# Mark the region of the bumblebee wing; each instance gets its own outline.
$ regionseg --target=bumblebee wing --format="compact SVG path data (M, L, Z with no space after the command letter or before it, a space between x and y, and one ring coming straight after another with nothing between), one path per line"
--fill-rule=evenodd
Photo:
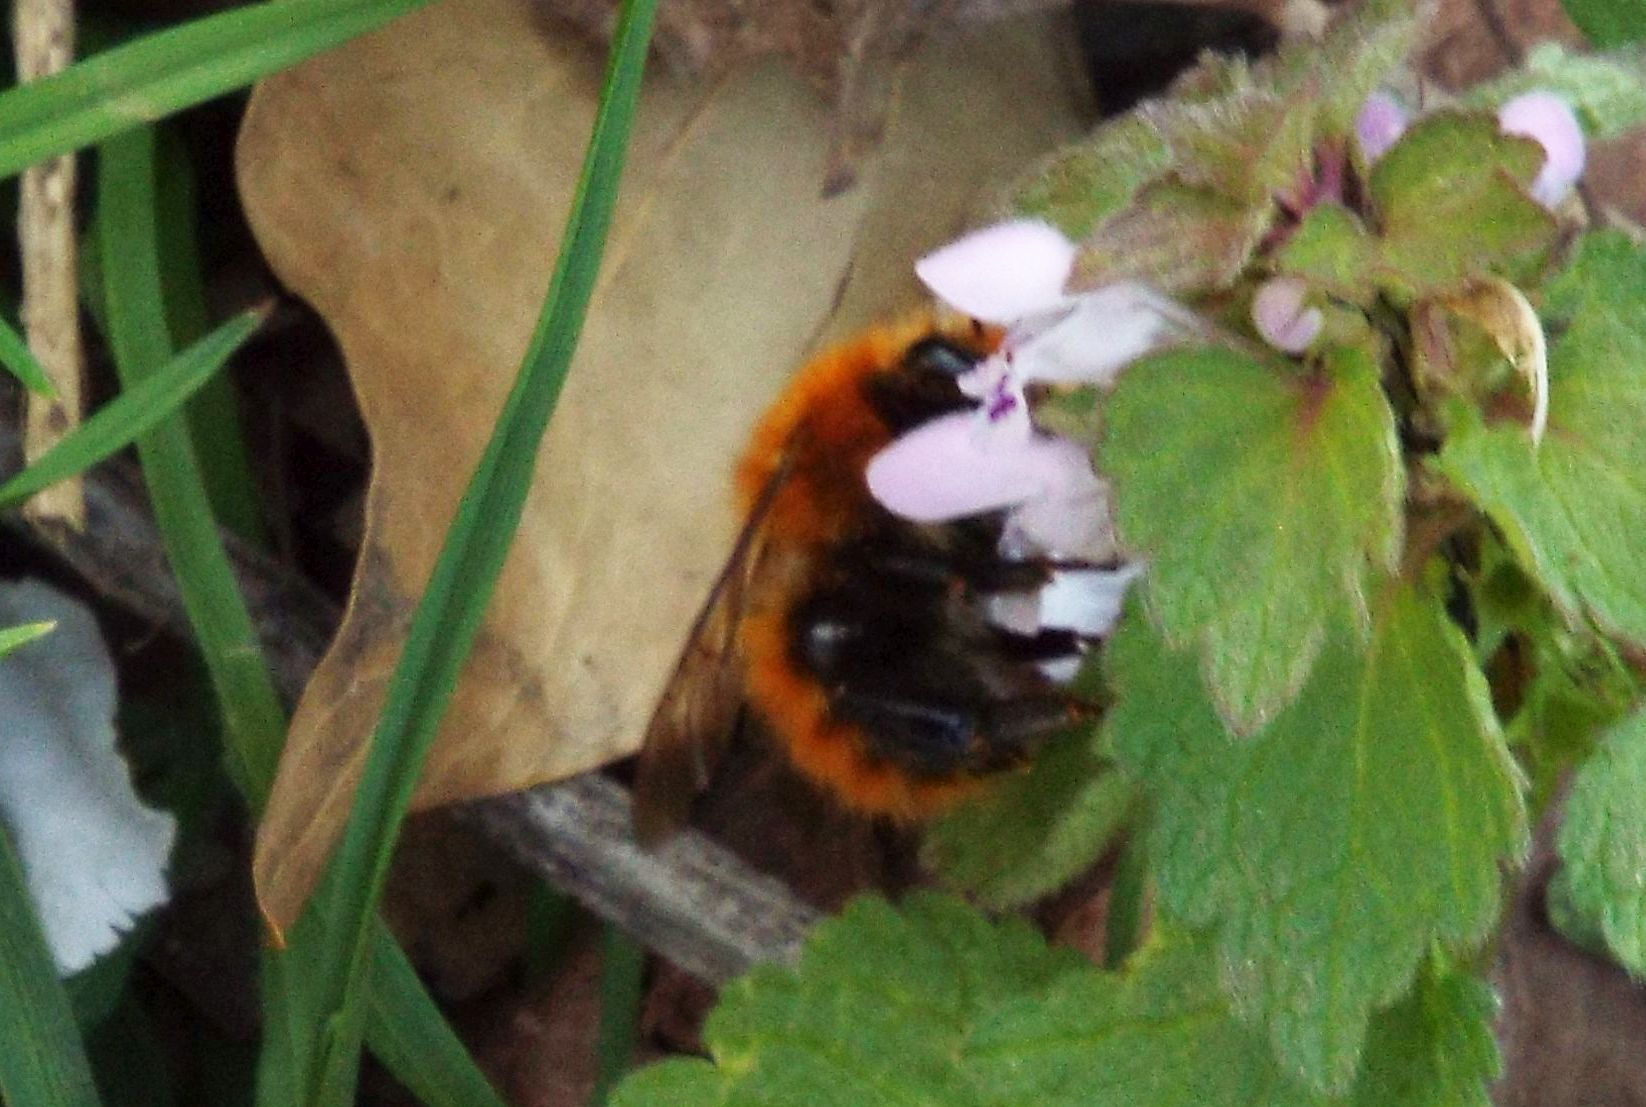
M654 844L685 825L694 799L703 789L738 724L744 697L743 665L739 645L739 627L752 585L760 570L771 508L793 468L792 456L786 457L755 502L727 562L696 619L670 681L649 724L639 756L634 797L635 834L642 843Z

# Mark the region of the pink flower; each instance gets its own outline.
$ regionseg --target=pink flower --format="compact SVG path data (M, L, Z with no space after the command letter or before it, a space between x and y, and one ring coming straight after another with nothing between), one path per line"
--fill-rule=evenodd
M1570 105L1560 96L1546 90L1534 90L1515 97L1503 104L1498 113L1499 125L1505 133L1530 137L1542 145L1546 155L1545 163L1531 187L1532 196L1546 207L1555 207L1570 193L1583 171L1586 159L1586 146L1581 126Z
M1251 313L1254 325L1260 336L1273 347L1290 354L1301 354L1311 346L1322 330L1324 319L1319 308L1304 306L1308 291L1308 285L1300 278L1278 277L1265 281L1258 289L1252 302Z
M1410 122L1410 116L1405 107L1390 94L1379 91L1368 97L1355 121L1355 134L1364 158L1368 164L1376 161L1398 141Z

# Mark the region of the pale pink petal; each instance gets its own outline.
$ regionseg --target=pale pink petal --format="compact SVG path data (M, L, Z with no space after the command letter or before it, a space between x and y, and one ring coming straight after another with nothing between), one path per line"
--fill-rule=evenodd
M1016 591L989 594L985 600L985 610L989 622L1003 629L1028 637L1036 635L1040 629L1040 603L1038 592Z
M1265 281L1254 296L1251 312L1255 327L1262 338L1276 348L1291 354L1299 354L1307 350L1319 335L1324 321L1319 308L1303 307L1309 289L1305 282L1296 278L1280 277Z
M1192 316L1178 303L1141 283L1126 281L1104 286L1074 299L1060 314L1026 321L1005 342L1012 355L1012 367L1021 381L1110 384L1121 369L1142 356L1199 330Z
M1505 133L1530 137L1543 145L1547 159L1531 187L1532 196L1546 207L1554 207L1570 192L1583 171L1586 159L1586 147L1583 132L1574 111L1564 99L1552 92L1535 90L1513 98L1502 105L1498 114L1500 127Z
M957 310L985 322L1006 325L1021 317L1050 309L1060 302L1075 259L1076 246L1052 225L1038 220L1016 220L996 224L965 236L920 259L915 266L917 276L934 295Z
M1073 476L1060 488L1016 506L1007 517L1001 542L1001 552L1008 557L1050 556L1058 559L1105 562L1115 559L1118 549L1111 513L1108 487L1092 471L1088 461L1082 473Z
M942 522L1004 508L1079 485L1083 473L1090 474L1090 461L1084 450L1069 440L1038 434L1014 435L992 433L969 411L937 418L898 438L871 460L866 473L871 494L892 512L919 522Z
M1365 102L1355 121L1355 132L1363 155L1368 163L1376 161L1397 142L1408 126L1410 117L1405 107L1390 94L1375 91Z
M1094 569L1060 570L1054 573L1051 581L1039 591L1039 624L1041 628L1067 629L1088 637L1103 637L1110 633L1120 616L1128 589L1144 570L1143 563L1132 563L1113 570Z

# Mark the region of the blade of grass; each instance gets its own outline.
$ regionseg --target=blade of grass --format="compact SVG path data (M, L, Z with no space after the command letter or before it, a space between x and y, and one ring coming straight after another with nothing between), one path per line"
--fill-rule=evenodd
M275 0L196 20L137 40L70 66L60 74L0 93L0 176L10 176L43 159L83 147L245 85L383 25L429 0Z
M603 1107L618 1082L631 1066L638 1038L640 1005L643 997L643 983L646 955L644 948L630 938L620 929L608 923L604 932L601 983L601 1008L597 1055L598 1066L596 1085L590 1100L592 1107Z
M343 1082L357 1051L360 996L367 966L369 926L385 882L395 840L424 761L480 625L519 522L543 434L559 398L596 281L623 167L657 0L623 0L598 111L549 292L524 362L451 524L391 681L342 839L310 911L320 910L336 924L324 930L325 943L314 952L326 989L317 1021L330 1037L324 1048L317 1102L339 1104L349 1100Z
M0 1094L11 1107L78 1107L98 1104L92 1075L65 991L61 985L26 886L23 869L6 829L0 824Z
M199 340L209 329L207 304L196 232L197 194L194 170L178 128L169 125L158 128L157 174L164 187L157 188L157 217L161 280L171 336L175 348L184 348ZM210 500L220 523L258 549L267 550L270 539L242 430L238 399L231 375L213 375L186 406L185 413Z
M56 623L52 621L24 624L0 629L0 659L16 649L45 635L55 628Z
M136 441L155 514L180 591L223 714L230 771L254 812L261 812L272 784L285 730L285 718L251 620L218 533L185 423L175 416L161 421ZM137 389L170 355L156 246L153 130L145 126L110 140L100 150L98 213L109 339L124 387ZM416 1070L390 1069L431 1107L503 1107L409 968L392 966L375 979L369 1038L382 1057L403 1057L411 1040L421 1055ZM263 1076L276 1088L287 1077L295 1088L299 1073L281 1074L283 1035L291 1033L279 1005L313 1008L303 997L314 992L317 967L309 960L271 953L264 957L266 988L276 999L269 1011ZM373 918L368 932L374 945L392 942L381 922ZM275 1102L296 1103L296 1095ZM431 1071L437 1060L444 1072Z
M4 319L0 319L0 361L12 375L34 394L49 398L56 398L57 393L44 368L29 348L23 336Z
M219 370L260 324L264 313L246 312L232 319L107 404L33 464L0 486L0 511L14 507L47 486L88 469L129 444L178 409L198 389Z

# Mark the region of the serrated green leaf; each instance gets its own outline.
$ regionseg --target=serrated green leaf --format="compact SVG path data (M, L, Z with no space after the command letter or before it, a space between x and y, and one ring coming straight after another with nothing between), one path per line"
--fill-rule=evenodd
M1012 1004L989 1018L968 1043L962 1063L973 1072L984 1103L1080 1107L1324 1107L1325 1099L1292 1082L1268 1053L1260 1035L1233 1017L1217 989L1216 960L1196 944L1174 939L1144 951L1126 975L1087 970L1061 978L1044 994Z
M1452 290L1483 274L1492 273L1514 280L1533 271L1556 241L1557 227L1553 216L1530 197L1526 187L1541 168L1545 153L1535 141L1501 133L1493 116L1442 110L1420 118L1374 166L1370 180L1372 199L1381 221L1379 281L1396 293L1408 296Z
M1503 1067L1492 1028L1498 1006L1495 994L1483 981L1462 974L1423 973L1415 989L1390 1010L1375 1018L1367 1038L1367 1061L1350 1101L1356 1107L1492 1107L1489 1086Z
M1619 233L1592 235L1569 270L1550 286L1547 316L1569 315L1567 331L1552 344L1549 357L1549 426L1543 442L1537 446L1520 423L1487 424L1478 419L1465 422L1446 443L1437 468L1489 514L1518 559L1568 615L1588 614L1611 633L1646 643L1646 561L1638 556L1638 537L1646 531L1646 375L1646 259Z
M1494 109L1512 97L1538 88L1555 92L1573 106L1589 139L1606 142L1646 122L1646 74L1638 51L1616 57L1573 53L1557 42L1543 42L1528 51L1523 65L1468 91L1464 103Z
M1091 288L1134 277L1170 293L1198 294L1225 288L1239 278L1274 219L1273 204L1250 206L1170 178L1152 183L1140 191L1132 205L1101 224L1081 242L1075 268L1074 287Z
M1039 995L1056 977L1085 965L1073 951L1053 949L1021 919L995 924L957 901L933 895L916 895L897 910L878 898L854 901L841 917L820 925L795 972L766 965L726 988L704 1031L716 1068L697 1062L671 1062L621 1085L612 1102L617 1107L645 1104L804 1104L815 1107L899 1104L953 1107L982 1103L957 1059L968 1036L987 1013L1015 998Z
M921 861L951 886L968 891L982 904L993 907L1013 907L1054 891L1098 859L1127 818L1135 790L1096 749L1093 735L1072 734L1046 748L1027 771L1000 782L980 797L962 804L928 827L922 846Z
M1557 844L1565 866L1560 877L1568 902L1591 920L1597 921L1609 949L1632 974L1646 977L1646 712L1638 712L1613 729L1576 777Z
M1400 997L1433 944L1466 949L1480 942L1497 915L1501 863L1526 849L1526 830L1517 777L1493 715L1485 682L1438 602L1404 585L1391 585L1375 604L1370 637L1336 627L1296 702L1254 738L1239 739L1226 732L1201 688L1194 657L1171 651L1133 611L1107 649L1119 702L1110 717L1113 750L1154 801L1149 847L1163 903L1191 924L1218 927L1225 983L1239 1012L1266 1025L1280 1059L1323 1089L1345 1089L1354 1073L1371 1011Z
M1047 219L1075 241L1085 237L1102 221L1128 204L1143 184L1165 170L1171 162L1166 142L1140 116L1128 115L1098 128L1089 138L1061 150L1033 172L1014 191L1007 203L1013 214Z
M1293 187L1311 167L1315 103L1309 98L1252 89L1217 99L1197 102L1161 101L1146 106L1141 112L1167 143L1179 180L1250 207L1269 207L1274 194Z
M1372 276L1377 253L1376 241L1366 233L1357 216L1340 204L1323 203L1310 210L1275 258L1277 271L1300 277L1340 298L1359 304L1369 304L1374 295Z
M1646 0L1562 0L1562 6L1570 18L1584 33L1593 45L1603 49L1631 44L1646 39Z
M1177 350L1140 361L1123 373L1107 408L1108 430L1099 465L1114 484L1117 526L1126 548L1150 561L1146 582L1149 609L1173 643L1196 645L1215 702L1236 731L1251 732L1291 700L1305 679L1332 619L1351 624L1363 609L1372 568L1392 565L1398 549L1403 478L1394 423L1369 355L1342 347L1328 355L1330 370L1262 363L1228 349Z

